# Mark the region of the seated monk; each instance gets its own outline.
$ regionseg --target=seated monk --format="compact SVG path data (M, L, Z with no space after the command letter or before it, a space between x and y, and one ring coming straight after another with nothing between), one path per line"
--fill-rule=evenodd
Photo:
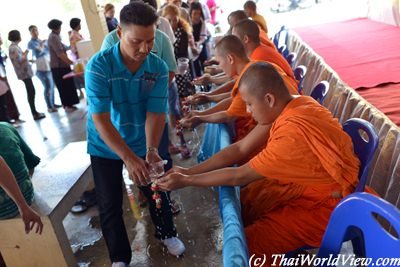
M234 26L233 25L232 34L238 37L242 42L245 48L248 57L252 60L259 60L264 61L278 65L290 78L292 78L296 88L297 87L297 83L295 79L293 71L291 67L285 58L275 49L268 46L263 45L260 41L259 32L260 32L258 24L251 20L247 19L241 21Z
M201 112L195 112L193 116L186 118L181 121L184 127L193 128L203 122L216 123L235 122L235 127L236 133L235 142L241 139L253 129L256 123L251 117L251 116L246 110L246 106L238 90L238 84L241 76L250 65L254 63L247 57L246 52L242 43L236 36L230 35L226 36L218 42L215 48L215 55L220 64L221 68L223 68L226 74L232 77L239 76L233 88L231 93L225 93L227 99L223 101L216 106L208 110ZM293 87L293 79L288 76L280 67L274 64L274 66L282 77L290 90L291 94L298 94L296 83ZM223 106L226 109L218 109Z
M173 190L188 186L244 186L241 191L242 214L249 253L258 257L267 256L267 266L271 266L273 254L282 254L307 245L318 247L324 233L332 211L342 198L353 192L358 182L359 160L354 154L351 139L343 130L337 119L333 118L330 112L310 97L306 96L294 96L290 94L282 78L270 63L258 62L251 65L241 77L239 85L239 90L252 116L258 123L257 127L242 140L229 146L201 164L188 169L175 167L157 183L164 190ZM263 144L263 150L247 163L239 167L229 167L255 149Z
M232 30L235 25L241 21L244 20L248 19L248 17L245 12L246 11L240 10L239 10L232 12L228 17L228 24L230 25L230 29L228 32L230 35L232 32ZM273 43L268 37L267 33L257 24L259 29L259 35L261 42L261 43L274 49L276 49L275 45Z

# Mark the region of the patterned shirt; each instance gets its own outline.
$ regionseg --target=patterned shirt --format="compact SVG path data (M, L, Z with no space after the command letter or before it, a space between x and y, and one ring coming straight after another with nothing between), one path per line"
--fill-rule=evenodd
M112 159L120 159L104 142L97 131L92 118L92 114L109 112L112 123L126 143L135 154L143 157L146 153L146 146L145 125L147 112L158 113L167 113L168 109L168 69L166 63L152 52L148 55L138 70L134 73L128 70L123 62L120 50L120 44L118 43L112 47L101 51L92 57L86 66L85 71L85 80L88 103L88 115L87 128L88 150L89 155Z
M70 68L70 65L62 60L58 55L62 54L66 54L67 48L67 46L62 43L60 35L53 32L51 32L48 39L48 45L50 53L50 64L51 68Z
M24 59L23 56L23 52L21 48L14 42L13 41L9 48L9 56L12 63L18 79L21 80L29 79L29 78L33 77L33 72L31 66L26 57Z
M33 202L34 193L32 183L29 174L29 170L32 169L39 164L40 160L31 150L21 137L15 128L8 123L0 122L0 156L2 156L16 178L17 183L25 199L29 205ZM12 218L18 214L18 208L12 199L0 187L0 219Z

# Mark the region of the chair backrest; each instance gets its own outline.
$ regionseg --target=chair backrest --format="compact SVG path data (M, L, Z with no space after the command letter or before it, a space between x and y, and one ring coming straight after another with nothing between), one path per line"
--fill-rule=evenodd
M300 94L303 88L303 81L305 76L307 72L307 67L303 65L299 65L301 66L296 67L294 71L294 75L297 81L299 82L298 87L298 91Z
M325 97L326 97L328 91L330 86L328 82L324 80L317 84L313 89L310 95L312 97L316 100L322 105Z
M345 240L345 236L352 232L358 233L364 245L364 253L363 257L372 258L372 263L380 257L398 259L400 252L400 240L398 236L400 232L400 211L394 206L388 202L376 196L363 192L358 192L350 195L343 199L337 206L332 213L327 228L323 237L317 257L320 258L328 258L331 253L334 259L340 252L342 244ZM388 232L376 219L376 215L378 215L386 220L391 226L393 230L397 232L397 237ZM395 266L395 264L387 264L387 266Z
M343 130L351 137L353 144L353 148L354 152L358 157L360 161L359 179L359 183L355 191L356 192L363 192L364 190L368 174L370 164L377 149L379 144L379 139L377 134L373 125L367 121L359 118L353 118L346 121L343 125Z
M293 69L294 65L295 60L296 62L297 57L297 53L295 52L291 52L287 57L287 61L292 69Z
M283 56L286 58L285 55L287 51L287 46L285 45L283 45L279 47L278 52Z
M274 37L273 41L276 48L280 48L283 44L286 45L287 45L288 35L288 29L284 26L282 26L280 30L274 36Z

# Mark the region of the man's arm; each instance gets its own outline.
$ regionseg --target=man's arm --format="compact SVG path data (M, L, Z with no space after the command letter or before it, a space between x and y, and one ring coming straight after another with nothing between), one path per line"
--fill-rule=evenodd
M196 115L189 118L182 119L181 122L182 126L186 128L194 128L198 126L199 124L204 123L225 123L233 121L238 117L229 115L226 111L221 111L212 114L206 115Z
M230 92L225 92L227 93L223 93L215 95L208 96L209 101L212 102L219 102L225 99L230 98L231 94Z
M226 82L214 90L213 90L206 94L211 95L215 95L223 93L230 92L232 89L236 81L236 79L233 79Z
M165 113L159 113L147 112L146 123L145 127L147 147L149 147L158 148L163 132L166 123L166 117Z
M16 181L16 179L12 172L3 158L0 155L0 170L1 176L0 181L0 185L9 196L13 199L17 206L21 214L22 219L25 225L25 232L28 233L36 226L36 233L42 234L43 224L39 216L29 207L24 198Z
M196 174L203 173L211 171L222 168L228 167L241 162L246 159L256 151L265 146L269 136L270 125L265 126L261 125L257 125L250 133L241 140L237 142L230 145L224 149L220 151L207 160L201 163L190 168L185 171L185 174Z
M242 186L259 179L265 178L250 167L248 163L244 165L236 168L234 167L221 169L205 173L193 175L186 175L179 173L171 173L166 176L159 179L157 183L159 187L163 190L175 190L183 187L192 186L202 187L215 186Z
M135 179L136 182L143 185L147 184L146 178L149 177L148 171L146 166L143 160L136 155L128 146L123 139L120 134L114 126L111 121L109 111L104 113L98 113L92 114L92 118L95 125L97 131L102 139L112 151L113 151L122 159L126 166L131 177Z

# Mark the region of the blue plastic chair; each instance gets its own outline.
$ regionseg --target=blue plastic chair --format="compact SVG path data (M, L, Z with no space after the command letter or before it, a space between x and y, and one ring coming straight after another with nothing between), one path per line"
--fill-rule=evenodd
M322 105L325 98L329 90L329 86L330 86L328 82L324 80L317 84L313 89L310 95L312 97L316 100Z
M283 45L279 47L278 51L282 56L286 58L285 54L288 54L287 50L287 46L285 45Z
M351 137L353 145L354 152L360 160L360 166L358 178L359 178L359 182L354 192L362 192L364 191L370 164L377 149L379 143L379 139L374 128L371 123L362 119L358 118L353 118L346 121L343 125L343 130ZM347 234L343 240L347 241L351 240L353 245L354 251L357 256L361 256L363 249L360 244L359 237L351 233ZM297 252L315 248L310 246L305 246L287 253L286 252L287 257L292 257L298 253ZM368 139L367 141L364 137L366 133Z
M282 26L280 30L274 35L274 37L273 41L276 48L282 47L280 46L282 45L288 45L288 29L284 26ZM284 42L282 43L281 41L283 37Z
M388 221L393 230L400 234L400 211L394 206L388 202L382 199L370 194L362 192L363 193L354 193L342 200L334 210L329 221L327 228L323 237L319 251L317 255L318 258L329 258L331 254L333 258L337 257L343 243L349 234L358 236L362 250L361 256L367 258L371 258L373 263L379 258L399 258L400 254L400 239L394 236L382 227L376 218L376 214Z
M305 76L307 72L307 67L303 65L299 65L301 66L296 67L294 71L294 75L297 81L299 82L298 87L298 91L300 94L303 89L303 81Z
M287 58L287 61L292 69L293 69L294 65L294 61L295 62L297 58L297 54L296 52L292 52L287 56L286 60Z
M346 121L343 125L343 129L352 139L354 152L358 157L360 161L359 179L359 183L356 188L355 192L362 192L364 191L370 165L376 151L379 143L379 139L374 127L371 123L362 119L358 118L353 118ZM368 140L363 137L367 134ZM362 135L361 131L366 133Z

